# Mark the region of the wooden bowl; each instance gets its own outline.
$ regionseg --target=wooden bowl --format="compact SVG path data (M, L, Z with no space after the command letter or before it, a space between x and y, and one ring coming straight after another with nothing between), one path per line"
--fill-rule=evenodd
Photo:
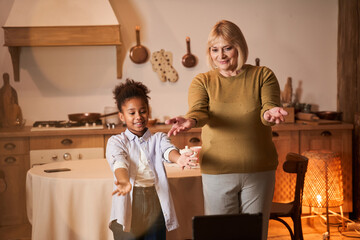
M157 119L148 119L148 126L152 126L156 124L157 123Z
M342 112L328 111L319 111L321 112L317 112L316 114L320 119L333 120L341 120L341 116Z

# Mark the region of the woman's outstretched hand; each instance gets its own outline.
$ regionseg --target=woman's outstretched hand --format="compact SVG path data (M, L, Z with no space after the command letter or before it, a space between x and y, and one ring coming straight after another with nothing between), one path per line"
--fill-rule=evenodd
M169 138L172 135L176 136L178 132L190 130L191 128L195 126L195 124L196 124L194 119L187 119L183 117L179 116L179 117L172 118L165 121L165 124L172 124L172 126L168 133Z
M264 119L269 122L275 122L277 124L284 121L284 116L288 115L288 114L283 108L279 107L275 107L270 109L266 111L265 111L264 115Z

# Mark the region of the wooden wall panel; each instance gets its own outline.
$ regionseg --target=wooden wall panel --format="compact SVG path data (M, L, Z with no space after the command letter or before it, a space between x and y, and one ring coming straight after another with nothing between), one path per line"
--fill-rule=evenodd
M351 123L355 123L355 130L353 133L353 206L354 211L352 218L358 219L360 215L360 149L358 145L360 137L360 131L357 130L360 126L358 126L359 122L360 104L360 32L360 0L339 0L338 33L338 100L337 98L338 111L343 112L343 121Z
M360 53L359 49L360 21L359 13L360 9L360 0L347 0L345 1L339 0L338 34L338 111L343 111L343 121L353 123L354 121L354 113L360 111L360 92L358 89L360 86Z

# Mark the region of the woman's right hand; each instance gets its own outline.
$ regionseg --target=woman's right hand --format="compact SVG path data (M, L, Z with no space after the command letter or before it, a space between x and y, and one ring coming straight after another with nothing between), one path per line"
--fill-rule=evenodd
M196 125L196 123L194 119L187 119L183 117L179 116L179 117L172 118L165 121L165 124L173 124L171 128L168 133L169 138L172 135L176 136L177 134L178 133L182 131L187 131L189 130Z

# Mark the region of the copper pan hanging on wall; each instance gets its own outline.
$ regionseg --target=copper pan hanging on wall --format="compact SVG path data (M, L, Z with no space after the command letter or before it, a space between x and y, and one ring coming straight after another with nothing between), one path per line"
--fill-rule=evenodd
M129 53L130 58L134 63L139 64L146 62L148 58L148 52L146 48L147 47L142 46L140 42L140 27L138 26L136 26L136 45L131 48L130 51L130 55Z
M192 53L191 55L190 44L190 38L188 37L186 37L187 50L187 54L184 55L182 59L182 63L185 67L190 68L195 66L197 62L196 58Z

